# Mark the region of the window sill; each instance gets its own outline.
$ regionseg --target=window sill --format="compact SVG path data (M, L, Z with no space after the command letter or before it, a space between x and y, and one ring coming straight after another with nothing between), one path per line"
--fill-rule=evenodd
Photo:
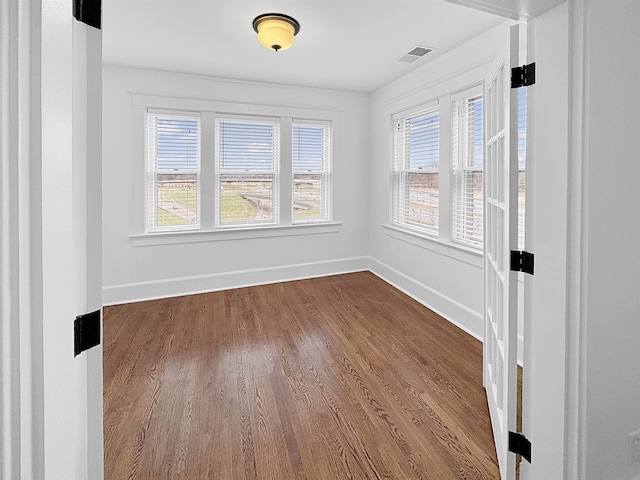
M456 244L450 243L446 243L435 238L429 238L418 233L389 224L382 224L386 235L405 242L440 254L477 267L483 268L483 252L479 251Z
M206 242L278 237L316 234L335 233L339 232L342 224L341 222L331 222L331 223L276 226L247 227L230 229L187 231L176 231L140 234L130 235L134 246L147 246Z

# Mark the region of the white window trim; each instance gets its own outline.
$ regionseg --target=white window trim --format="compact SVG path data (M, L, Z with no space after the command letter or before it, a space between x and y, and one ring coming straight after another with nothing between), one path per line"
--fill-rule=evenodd
M337 214L341 209L336 189L332 185L332 215L329 222L305 223L292 224L291 217L292 172L290 162L281 162L279 179L280 187L280 224L225 226L215 227L215 208L202 208L206 205L214 205L215 192L214 188L215 182L202 182L201 195L200 230L146 232L145 213L145 179L146 173L144 128L147 110L162 110L200 113L202 131L214 128L216 114L248 116L279 117L281 122L281 156L291 156L291 135L290 128L292 121L329 122L332 127L332 164L339 162L342 109L328 107L257 104L201 99L170 97L137 93L131 93L133 123L132 128L133 141L132 164L133 200L132 233L129 237L135 246L141 246L186 243L219 241L339 232L342 224ZM201 157L214 159L214 148L213 135L201 135ZM202 161L201 166L201 178L214 178L214 161Z
M135 234L129 236L135 246L145 246L223 241L249 239L279 237L303 235L333 233L337 233L341 230L342 222L284 225L253 226L240 228L232 228L226 227L214 230L201 231L181 231L141 234Z
M436 238L423 235L415 231L402 228L392 224L384 224L380 225L383 227L385 235L421 248L432 251L474 266L479 268L483 268L483 252L478 250L472 249L456 243L445 242Z

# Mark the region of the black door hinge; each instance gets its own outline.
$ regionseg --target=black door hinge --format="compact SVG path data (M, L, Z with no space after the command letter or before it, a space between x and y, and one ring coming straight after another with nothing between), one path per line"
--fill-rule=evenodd
M520 67L513 67L511 75L511 88L518 88L524 86L529 86L535 84L535 62L528 65L524 65Z
M101 0L73 0L73 15L77 20L95 28L101 29Z
M510 267L511 271L519 271L533 275L534 273L534 254L524 251L511 251L511 256Z
M530 463L531 463L531 442L521 433L513 432L509 431L508 448L509 451L520 455Z
M98 310L97 311L77 316L74 322L74 357L78 355L84 351L100 344L101 330L101 325L100 320L102 311Z

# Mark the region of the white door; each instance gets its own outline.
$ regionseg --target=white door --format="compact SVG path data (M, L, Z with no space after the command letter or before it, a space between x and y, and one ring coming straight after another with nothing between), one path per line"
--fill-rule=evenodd
M517 345L517 272L510 271L510 251L517 249L517 89L511 89L511 67L517 66L519 30L516 25L511 27L502 52L496 57L485 83L486 124L485 129L485 237L484 248L485 270L484 345L483 375L488 402L499 466L502 480L513 480L515 476L515 455L508 452L509 431L515 431L516 403Z

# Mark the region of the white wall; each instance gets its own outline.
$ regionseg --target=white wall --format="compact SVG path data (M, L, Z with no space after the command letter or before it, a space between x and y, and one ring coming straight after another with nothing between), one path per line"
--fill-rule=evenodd
M104 129L103 214L104 218L103 279L105 304L157 297L179 295L239 286L366 269L366 256L368 249L367 184L368 150L368 96L363 94L215 79L206 77L108 67L104 69L103 111ZM335 110L339 112L339 131L334 131L335 138L333 172L334 180L335 220L342 223L338 232L309 235L227 240L167 245L135 246L130 236L134 233L134 190L144 188L134 182L134 165L145 160L134 154L132 93L225 102Z
M586 9L586 53L584 113L586 118L584 162L586 171L585 196L585 244L587 257L584 265L587 277L583 291L585 311L586 342L583 348L586 371L585 402L586 480L607 479L631 479L640 474L640 462L628 464L628 434L640 427L640 257L637 253L640 242L640 221L637 180L640 176L640 164L637 145L640 128L639 116L640 100L634 91L635 82L628 80L640 77L640 57L637 51L640 41L640 4L635 0L584 0L583 4Z
M501 28L495 28L449 54L382 88L372 94L370 122L371 161L370 174L370 253L373 271L460 326L478 338L482 337L483 277L482 256L429 240L420 240L398 234L382 225L390 223L390 217L391 117L393 113L433 100L440 95L450 93L481 82L489 72L490 63L498 51L501 38Z

